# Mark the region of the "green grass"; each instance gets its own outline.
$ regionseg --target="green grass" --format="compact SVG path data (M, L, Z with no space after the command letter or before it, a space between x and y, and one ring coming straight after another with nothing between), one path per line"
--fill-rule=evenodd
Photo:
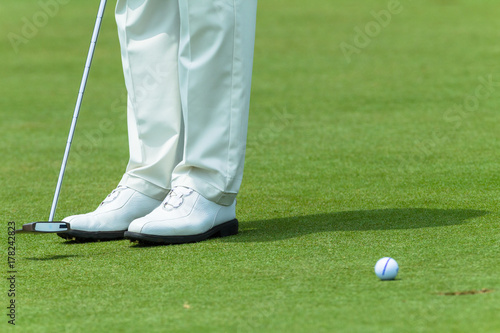
M237 209L242 231L238 236L179 246L139 247L125 241L84 244L68 243L54 236L17 235L16 240L16 329L20 332L500 332L499 195L500 51L497 1L449 0L400 1L404 9L348 62L339 46L343 42L353 44L356 30L374 20L370 13L386 9L388 1L260 0L246 169ZM47 219L98 4L72 1L65 5L15 53L6 35L11 31L20 35L24 20L41 11L37 0L7 1L0 4L1 138L1 197L3 273L7 277L7 221L22 223ZM110 2L97 49L56 217L91 211L113 189L123 173L128 156L124 95L119 50ZM401 266L397 281L380 282L372 272L376 261L383 256L393 256ZM8 283L3 278L0 331L7 331ZM495 84L470 107L465 107L481 84L481 78L491 78ZM442 295L484 289L492 292L469 295Z

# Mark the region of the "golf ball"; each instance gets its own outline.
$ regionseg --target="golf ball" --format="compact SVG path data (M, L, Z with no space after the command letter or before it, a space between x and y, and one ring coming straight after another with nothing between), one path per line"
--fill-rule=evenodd
M388 257L385 257L378 260L374 268L375 270L375 274L382 280L393 280L397 276L399 267L398 266L397 262L392 258Z

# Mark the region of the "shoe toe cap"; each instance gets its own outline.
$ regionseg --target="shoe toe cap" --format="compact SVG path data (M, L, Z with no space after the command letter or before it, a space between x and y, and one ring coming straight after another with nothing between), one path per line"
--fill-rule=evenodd
M129 225L128 231L131 232L146 234L150 235L167 236L175 236L194 235L202 233L206 230L205 225L201 224L193 223L190 221L178 221L180 220L172 221L165 221L159 220L155 221L149 220L145 218L141 218L134 221Z
M133 220L130 224L128 228L128 231L131 232L140 233L144 224L145 223L144 218L138 218L140 219Z
M94 220L87 214L82 214L84 215L75 215L67 217L63 219L63 222L67 222L70 224L70 228L73 230L90 231L98 231L100 226L100 224L98 221Z

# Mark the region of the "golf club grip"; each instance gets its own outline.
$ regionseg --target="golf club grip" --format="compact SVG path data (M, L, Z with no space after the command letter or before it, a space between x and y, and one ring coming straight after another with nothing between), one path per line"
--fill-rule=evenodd
M61 166L54 196L48 221L53 221L64 176L66 166L71 146L82 101L94 54L99 34L103 16L105 11L107 0L101 0L94 28L88 53L77 99L74 111L71 125Z

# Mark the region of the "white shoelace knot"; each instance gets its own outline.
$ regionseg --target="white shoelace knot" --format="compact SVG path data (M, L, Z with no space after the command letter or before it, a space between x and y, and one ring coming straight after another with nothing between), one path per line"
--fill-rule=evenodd
M163 204L164 209L169 209L178 208L181 206L184 201L184 197L188 196L193 193L193 190L189 188L183 187L175 187L170 191L165 200Z

